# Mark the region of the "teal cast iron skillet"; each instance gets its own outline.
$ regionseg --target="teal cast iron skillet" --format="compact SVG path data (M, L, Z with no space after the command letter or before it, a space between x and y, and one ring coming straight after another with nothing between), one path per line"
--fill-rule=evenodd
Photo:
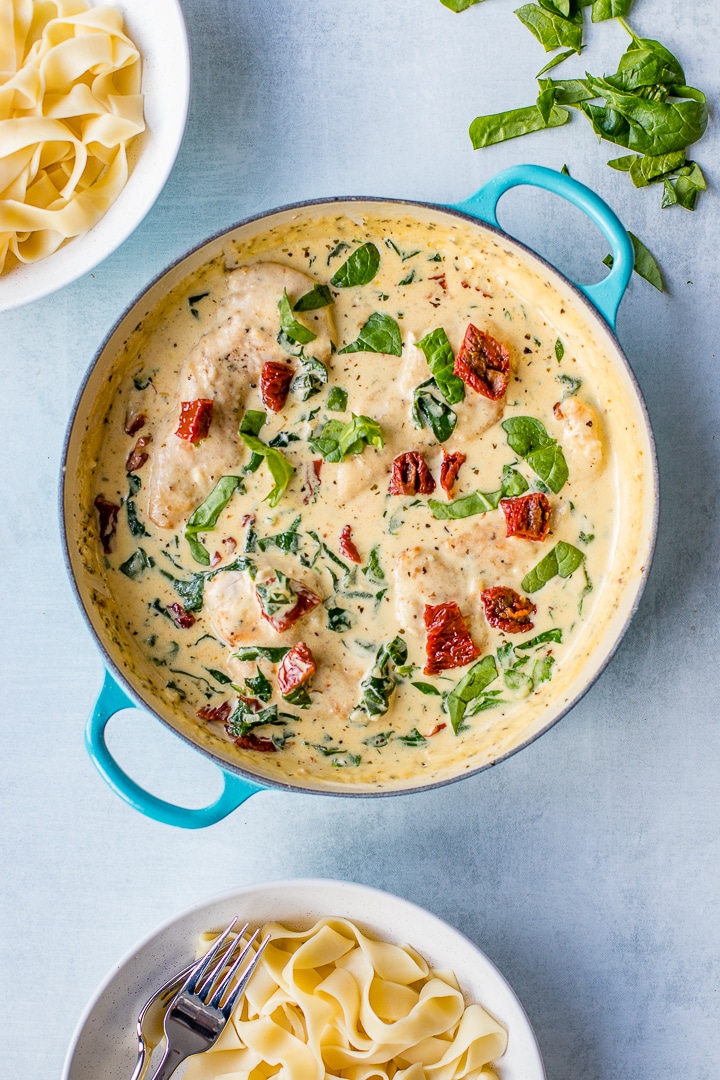
M67 567L80 605L103 654L106 670L103 685L87 722L85 736L88 753L104 779L119 796L144 815L167 824L190 829L204 828L223 819L253 794L268 787L365 797L401 793L394 790L326 792L293 783L262 779L217 757L207 748L194 743L183 733L176 732L215 761L223 777L223 791L214 802L200 809L190 809L162 800L141 787L121 768L108 749L104 732L115 713L128 708L142 708L171 726L130 684L115 662L91 613L91 604L73 562L73 553L68 533L69 500L73 499L67 480L93 381L97 382L102 359L111 347L116 350L148 307L148 293L153 292L152 304L163 294L161 284L171 275L173 284L221 250L218 242L258 222L261 229L285 214L316 207L319 212L336 208L339 204L376 206L383 204L401 213L421 208L484 226L521 254L546 270L585 307L585 315L593 319L624 369L643 419L653 482L648 502L642 565L623 622L604 651L601 660L574 697L549 717L546 724L492 762L438 781L401 789L402 793L435 787L477 772L522 749L565 715L592 685L614 654L638 605L647 578L655 542L658 514L656 457L652 433L642 397L614 332L617 311L632 273L634 256L631 240L615 213L590 189L566 175L537 165L520 165L501 172L470 197L458 203L445 205L390 199L350 197L303 202L249 218L203 242L157 277L126 310L101 346L79 392L65 442L61 488L61 517ZM614 264L607 276L596 284L582 285L571 282L538 255L501 231L497 218L497 204L504 193L522 184L553 192L584 212L599 228L610 244ZM207 249L207 258L198 256Z

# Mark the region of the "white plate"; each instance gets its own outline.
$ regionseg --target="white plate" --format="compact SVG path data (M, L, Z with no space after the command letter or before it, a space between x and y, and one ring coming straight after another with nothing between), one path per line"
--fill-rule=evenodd
M136 228L154 204L165 185L178 153L185 130L190 97L190 54L185 23L179 0L117 0L116 6L123 12L127 32L139 49L142 59L142 82L146 129L130 147L131 172L127 184L103 218L88 232L70 240L46 259L19 266L0 276L0 311L13 309L54 292L91 270L116 249Z
M377 938L413 946L435 967L454 970L468 1003L476 1000L508 1030L508 1049L496 1067L501 1080L545 1080L545 1073L535 1037L523 1008L508 983L487 957L462 934L423 909L403 899L369 887L340 881L310 879L260 884L233 891L201 903L170 920L133 949L108 976L90 1002L76 1029L65 1063L62 1080L129 1080L136 1060L135 1022L141 1005L173 973L192 961L197 937L205 930L224 927L234 915L255 925L275 919L299 928L312 925L317 918L332 915L350 918Z

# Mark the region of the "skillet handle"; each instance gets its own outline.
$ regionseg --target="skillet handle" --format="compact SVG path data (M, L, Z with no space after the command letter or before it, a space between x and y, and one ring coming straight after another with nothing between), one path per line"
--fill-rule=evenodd
M630 280L634 264L634 250L630 237L614 211L592 190L567 175L545 167L533 165L518 165L500 172L471 197L451 207L499 228L496 212L498 202L505 192L519 185L535 186L557 194L584 212L598 227L610 243L613 265L608 275L600 282L590 285L575 284L602 314L614 330L619 305Z
M106 670L103 685L85 728L85 745L93 763L113 791L132 807L151 819L185 829L200 829L216 823L226 817L252 795L264 788L221 769L224 784L222 793L214 803L199 809L181 807L152 795L129 777L111 755L105 740L105 730L112 717L121 710L138 707Z

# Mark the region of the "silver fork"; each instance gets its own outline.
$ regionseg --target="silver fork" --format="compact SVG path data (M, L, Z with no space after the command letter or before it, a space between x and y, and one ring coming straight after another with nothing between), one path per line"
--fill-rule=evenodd
M228 1022L241 994L245 989L269 940L265 938L258 946L255 953L241 974L239 969L259 935L259 930L255 931L246 943L241 941L250 924L245 925L223 951L222 946L229 935L234 923L230 924L200 964L193 969L166 1012L163 1027L166 1039L165 1053L151 1080L167 1080L187 1057L209 1050L217 1040Z

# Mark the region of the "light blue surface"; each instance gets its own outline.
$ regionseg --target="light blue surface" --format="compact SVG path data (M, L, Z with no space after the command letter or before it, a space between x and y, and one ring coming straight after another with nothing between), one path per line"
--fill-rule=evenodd
M187 136L167 189L136 233L97 270L53 297L0 317L0 427L6 452L0 476L3 585L0 654L0 963L26 997L33 990L43 1022L22 1009L3 1039L0 1074L56 1080L74 1024L95 985L136 940L197 899L246 883L299 876L346 877L398 893L424 905L473 938L510 980L534 1023L550 1080L677 1080L715 1080L720 1070L720 809L720 632L720 506L719 262L720 222L715 164L720 158L717 120L694 152L711 183L695 214L660 208L657 188L639 190L603 164L619 151L597 141L584 120L474 153L466 131L474 115L532 103L545 53L502 0L487 0L458 16L429 0L185 0L194 58L193 98ZM668 289L662 296L634 275L618 314L617 331L646 399L657 442L663 506L653 571L636 617L612 663L581 703L550 732L501 766L437 791L383 800L343 800L261 791L223 821L199 832L173 829L139 815L104 784L86 756L82 727L102 679L102 662L66 579L56 517L57 471L70 408L86 367L120 311L167 263L210 234L254 213L306 198L359 194L455 203L504 169L525 161L561 170L595 190L659 259ZM132 709L116 715L105 732L112 756L143 788L176 805L199 809L215 801L223 784L216 768L144 714ZM610 244L582 213L549 193L521 186L504 194L497 213L502 226L579 282L598 282ZM631 25L668 45L718 109L720 9L715 0L635 0ZM627 37L617 24L602 24L588 33L589 48L557 71L565 77L612 70Z

